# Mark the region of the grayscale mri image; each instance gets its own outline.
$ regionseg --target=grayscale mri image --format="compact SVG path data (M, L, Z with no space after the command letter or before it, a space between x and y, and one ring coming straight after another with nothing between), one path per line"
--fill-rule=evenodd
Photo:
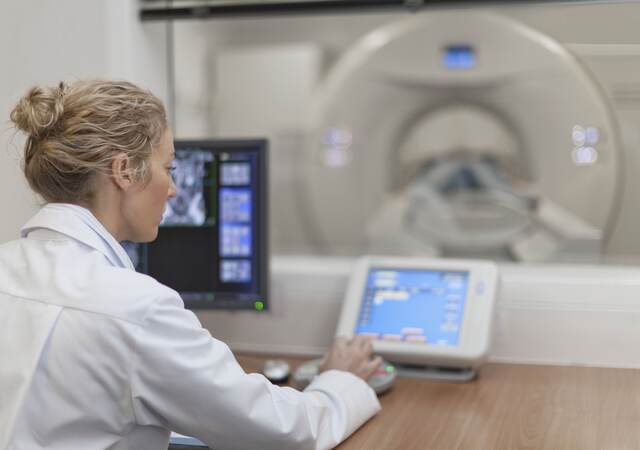
M167 207L163 218L162 225L179 225L200 226L204 224L206 219L206 211L203 193L203 181L206 176L205 164L213 160L212 152L198 151L183 151L177 150L175 160L174 180L178 195L168 201Z

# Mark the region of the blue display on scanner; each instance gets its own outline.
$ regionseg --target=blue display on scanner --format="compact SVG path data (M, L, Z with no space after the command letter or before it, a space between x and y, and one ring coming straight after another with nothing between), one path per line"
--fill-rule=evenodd
M468 45L452 45L445 48L443 52L442 59L444 65L447 69L454 70L465 70L470 69L476 66L476 58L475 53L472 47Z

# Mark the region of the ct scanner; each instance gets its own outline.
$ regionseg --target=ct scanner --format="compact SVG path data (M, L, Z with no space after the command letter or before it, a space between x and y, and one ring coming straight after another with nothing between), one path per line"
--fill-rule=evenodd
M318 90L309 108L306 138L300 169L304 173L295 189L315 239L331 255L351 255L363 253L490 257L499 260L589 262L597 261L614 224L621 189L623 158L615 120L605 95L576 57L554 40L514 20L490 12L466 11L433 11L404 18L368 33L343 54Z

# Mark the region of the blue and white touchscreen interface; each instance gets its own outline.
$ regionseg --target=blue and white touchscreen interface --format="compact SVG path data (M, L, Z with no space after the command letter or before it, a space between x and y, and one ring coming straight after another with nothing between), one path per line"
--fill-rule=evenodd
M368 274L362 303L355 330L356 334L372 336L376 339L388 341L401 341L448 346L457 346L464 313L468 287L468 272L407 269L371 269Z

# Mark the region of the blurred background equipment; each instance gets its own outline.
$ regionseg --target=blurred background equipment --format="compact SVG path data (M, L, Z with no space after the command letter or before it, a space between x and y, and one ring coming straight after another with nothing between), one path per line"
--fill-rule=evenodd
M640 218L629 194L640 187L632 175L640 166L633 149L640 148L636 120L640 120L640 105L630 70L640 69L640 35L633 44L633 25L624 18L640 8L638 4L587 4L494 4L482 7L423 8L409 15L404 9L359 10L349 14L323 10L289 15L240 13L231 20L211 14L208 21L173 21L173 64L176 136L188 137L268 136L271 143L271 247L274 254L342 256L369 254L489 258L501 261L544 262L634 262L640 255L640 240L634 239ZM556 20L560 13L571 13L576 23ZM616 18L616 29L604 25Z

